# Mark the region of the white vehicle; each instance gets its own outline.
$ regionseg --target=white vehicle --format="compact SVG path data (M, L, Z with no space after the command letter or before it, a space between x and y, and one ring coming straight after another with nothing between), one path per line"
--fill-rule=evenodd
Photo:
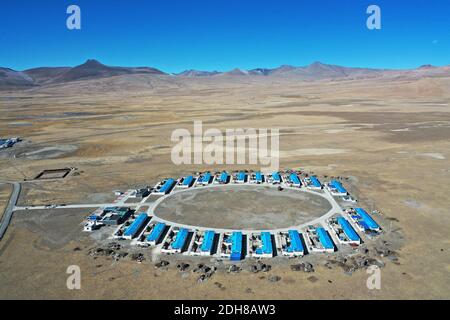
M95 221L88 221L84 226L83 231L87 232L91 232L100 228L105 224Z

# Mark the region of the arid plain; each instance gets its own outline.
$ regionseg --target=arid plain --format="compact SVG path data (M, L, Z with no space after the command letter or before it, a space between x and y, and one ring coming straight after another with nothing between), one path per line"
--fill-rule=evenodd
M0 136L21 136L26 140L6 151L0 151L0 181L17 181L33 178L43 169L77 167L79 173L61 181L23 182L19 204L76 203L108 202L114 199L113 190L153 184L160 178L175 177L201 170L220 170L226 166L187 165L175 166L169 157L174 143L170 140L172 131L179 128L192 129L194 120L202 120L205 128L278 128L280 132L280 167L306 170L321 175L348 177L351 191L368 210L379 209L390 224L382 226L402 240L395 263L387 260L381 271L381 290L370 290L366 287L367 273L362 269L348 276L340 267L330 268L318 260L313 274L291 271L288 264L274 264L268 275L243 272L237 274L217 273L206 283L197 283L195 276L182 277L173 266L166 270L156 269L148 259L141 264L124 259L118 262L106 257L92 258L86 253L95 243L90 236L82 233L81 221L90 211L75 210L16 212L5 236L0 242L0 298L95 299L109 298L128 299L233 299L237 298L286 299L413 299L450 298L450 183L450 75L445 76L404 78L400 77L304 81L283 78L231 75L192 78L161 75L127 75L58 84L24 90L0 92ZM81 290L68 290L66 268L70 265L79 265L82 271ZM0 189L0 209L6 205L9 188ZM267 281L270 274L282 277L278 282ZM253 168L258 167L234 165L226 169Z

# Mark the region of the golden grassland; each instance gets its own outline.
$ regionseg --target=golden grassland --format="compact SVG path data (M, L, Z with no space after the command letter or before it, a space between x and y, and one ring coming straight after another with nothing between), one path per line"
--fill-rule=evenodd
M290 271L289 265L275 265L271 273L282 277L278 283L269 282L266 275L245 273L235 274L217 273L209 282L198 284L194 275L182 279L174 267L166 271L156 270L148 263L139 264L125 260L117 263L105 258L91 259L86 250L94 244L88 235L80 235L52 247L42 240L47 229L33 226L43 221L35 217L27 224L23 213L18 213L0 245L0 298L109 298L130 299L155 298L196 299L250 298L275 299L306 298L379 299L450 298L449 184L450 178L450 78L382 81L378 80L301 82L227 79L218 81L203 79L180 80L148 78L147 85L137 86L125 76L114 79L95 80L27 91L0 93L1 135L20 136L29 141L8 151L16 153L16 158L0 157L0 175L2 180L20 180L34 177L40 170L70 166L79 168L80 175L58 181L25 183L20 204L67 203L87 203L113 200L112 190L152 184L162 177L176 177L199 170L221 170L224 166L174 165L170 159L172 131L179 128L193 129L193 120L202 120L204 128L278 128L280 132L280 168L301 168L322 175L351 176L353 193L368 210L377 209L396 221L404 241L397 264L389 263L382 270L382 290L367 290L365 283L368 275L362 270L349 276L339 270L316 265L317 282L308 280L309 274ZM66 288L66 267L72 264L80 265L82 272L82 289L71 291ZM48 158L49 152L31 159L25 153L55 146L64 151L56 158ZM71 233L82 229L71 217ZM227 166L231 170L257 166ZM88 212L78 212L79 221ZM1 196L0 203L6 203L7 197ZM218 287L215 282L224 284L225 289Z

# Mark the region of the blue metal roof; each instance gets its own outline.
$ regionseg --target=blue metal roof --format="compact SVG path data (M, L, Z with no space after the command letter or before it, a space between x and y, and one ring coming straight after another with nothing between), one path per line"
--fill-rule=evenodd
M211 230L209 230L205 232L202 243L200 249L203 252L211 252L214 240L215 234L215 232Z
M316 176L312 176L311 175L310 180L313 185L314 186L320 188L322 187L320 186L322 186L320 182Z
M381 228L379 226L373 219L364 209L360 208L355 208L355 210L361 217L368 227L368 228L373 229L377 229Z
M281 182L281 177L279 173L277 172L273 172L272 175L272 179L276 181Z
M233 253L237 253L241 254L242 250L242 232L233 232L231 236L231 243L232 241L231 252Z
M176 238L172 245L172 249L182 249L184 245L188 235L188 230L184 228L181 228L178 233L177 232Z
M262 252L266 254L273 254L272 241L272 237L270 233L271 232L262 232L261 234L262 248Z
M257 173L256 171L255 177L257 182L262 182L262 178L263 179L262 175L260 171L258 171Z
M242 259L242 257L241 253L237 252L233 252L235 253L231 253L230 256L230 260L233 261L238 261Z
M287 252L303 252L304 250L302 242L300 236L299 232L296 230L289 230L288 232L290 240L290 245L287 249Z
M337 220L339 224L342 228L344 232L348 237L351 241L360 241L360 237L359 236L355 231L348 221L344 218L342 217L338 217Z
M231 240L232 244L231 249L230 260L234 261L241 260L242 256L242 233L240 232L233 232L231 236Z
M154 227L151 232L147 237L147 241L158 241L162 233L166 227L166 224L164 223L158 222Z
M165 181L165 182L160 189L159 192L164 193L165 193L170 190L173 186L175 182L175 180L171 178Z
M320 227L316 229L319 240L322 244L325 249L334 249L334 245L328 233L324 228Z
M332 180L330 184L331 184L333 188L335 188L338 192L343 193L347 193L347 191L342 185L339 181L335 180Z
M228 180L228 173L225 171L223 171L220 176L219 180L221 181L219 182L226 183Z
M183 184L184 186L188 186L192 184L190 183L192 183L194 178L192 177L194 176L188 176L183 179Z
M358 224L365 230L371 229L369 227L364 220L360 220L359 219Z
M129 236L134 237L139 230L147 220L148 218L147 214L145 213L141 213L126 230L125 229L124 236Z
M241 181L245 181L246 176L245 172L241 171L240 171L238 175L238 180Z
M212 173L208 172L206 173L202 176L201 181L203 183L209 183L211 178L211 174Z
M301 182L297 175L295 173L291 173L290 176L290 181L294 184L302 185L301 184Z

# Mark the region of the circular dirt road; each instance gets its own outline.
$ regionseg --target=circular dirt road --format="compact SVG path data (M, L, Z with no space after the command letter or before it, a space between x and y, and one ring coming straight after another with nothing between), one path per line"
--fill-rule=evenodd
M331 209L331 204L321 196L296 190L286 189L280 192L277 188L266 186L254 186L246 185L240 186L228 185L213 187L201 188L175 193L166 198L154 208L154 214L158 217L165 220L185 225L223 229L264 230L283 228L300 225L323 215Z

